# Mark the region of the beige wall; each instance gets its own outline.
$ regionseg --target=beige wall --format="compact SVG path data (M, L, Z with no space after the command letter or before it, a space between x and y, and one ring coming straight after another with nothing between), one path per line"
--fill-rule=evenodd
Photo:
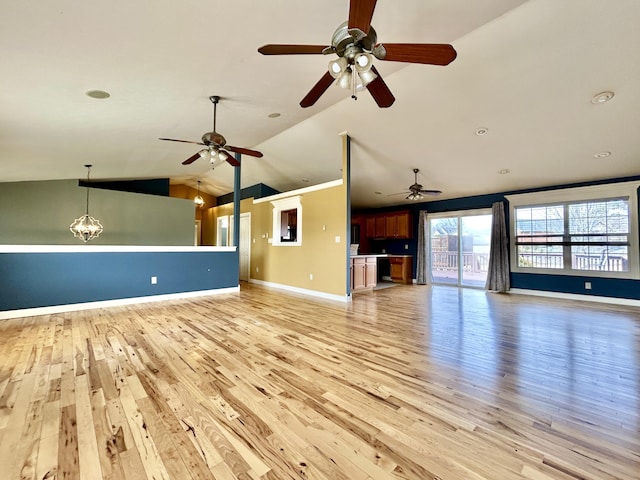
M348 171L347 164L346 137L342 136L342 168L343 176L341 185L317 186L284 193L275 196L278 200L299 195L302 208L302 244L298 246L275 246L268 240L279 233L273 233L273 206L268 196L256 202L252 199L241 200L240 213L251 212L251 252L250 279L340 296L348 295L347 274L348 248L346 244L348 230L347 219L348 201L347 197ZM233 215L233 203L208 209L204 214L211 231L202 231L215 246L217 220L218 216Z
M302 246L273 246L268 239L273 237L272 203L267 199L261 199L260 203L254 203L253 198L241 201L241 213L251 212L251 258L250 275L251 279L341 296L346 295L346 287L347 249L345 244L347 231L346 186L344 180L342 185L329 187L321 190L307 192L303 190L289 192L289 196L300 196L302 208ZM207 213L214 228L211 236L215 240L216 217L233 214L233 203L209 209ZM336 237L340 237L340 243L335 242ZM281 193L277 198L284 198Z

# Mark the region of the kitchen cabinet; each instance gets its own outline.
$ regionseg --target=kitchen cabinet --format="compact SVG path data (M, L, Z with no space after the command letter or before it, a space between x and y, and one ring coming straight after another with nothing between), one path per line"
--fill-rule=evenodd
M386 229L385 236L388 238L395 238L406 239L411 238L412 229L411 228L411 214L408 212L393 212L385 215L386 225Z
M375 256L359 256L351 258L351 290L353 291L371 289L375 287L377 283L377 260Z
M412 273L412 256L389 256L390 270L390 276L392 281L401 283L407 285L413 284Z
M365 219L365 227L366 237L369 238L375 238L376 234L376 229L375 231L376 223L375 221L376 219L374 215L368 215Z
M386 238L407 239L412 238L412 234L413 230L411 213L407 211L395 212L367 215L365 217L365 234L367 238L385 239Z
M375 233L374 237L377 238L386 238L386 216L382 215L377 215L373 218L375 218Z

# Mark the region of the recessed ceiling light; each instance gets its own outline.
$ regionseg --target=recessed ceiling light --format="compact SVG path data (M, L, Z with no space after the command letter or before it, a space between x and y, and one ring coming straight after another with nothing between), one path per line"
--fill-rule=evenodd
M497 172L497 173L502 174L502 175L510 173L510 170L508 169L502 169Z
M610 91L607 91L596 94L592 99L591 102L594 104L599 104L607 102L613 98L614 96L614 92Z
M475 132L476 135L478 136L482 136L487 134L488 132L488 128L486 127L479 127Z
M92 98L97 99L105 99L110 97L110 95L108 92L100 90L91 90L86 92L86 95Z
M273 112L273 113L268 114L268 118L277 118L281 116L281 114L277 112Z
M605 158L610 156L611 154L611 152L605 151L606 152L601 152L594 154L594 157L597 158Z

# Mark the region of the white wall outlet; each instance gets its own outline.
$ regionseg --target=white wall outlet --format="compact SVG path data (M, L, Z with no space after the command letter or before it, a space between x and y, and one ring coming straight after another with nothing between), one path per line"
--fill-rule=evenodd
M326 225L323 224L322 229L324 231L326 231Z
M152 276L151 279L151 284L157 284L158 281L157 276Z
M405 250L408 250L409 249L409 245L407 244L405 244L404 247Z
M313 274L309 274L309 279L312 280L313 280Z
M335 236L335 243L340 243L341 239L341 237L339 236Z
M256 244L254 243L256 243L256 239L254 237L252 243Z
M591 282L585 282L585 289L590 290L592 289L592 285Z
M255 269L257 274L260 270L259 267L256 267Z

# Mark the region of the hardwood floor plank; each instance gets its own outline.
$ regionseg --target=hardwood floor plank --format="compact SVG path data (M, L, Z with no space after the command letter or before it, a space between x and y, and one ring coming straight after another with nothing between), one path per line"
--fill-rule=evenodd
M640 308L487 293L483 291L439 286L401 286L360 295L345 304L243 283L240 293L0 321L0 478L48 480L99 478L114 480L202 480L225 479L270 480L577 480L639 480L640 465Z

